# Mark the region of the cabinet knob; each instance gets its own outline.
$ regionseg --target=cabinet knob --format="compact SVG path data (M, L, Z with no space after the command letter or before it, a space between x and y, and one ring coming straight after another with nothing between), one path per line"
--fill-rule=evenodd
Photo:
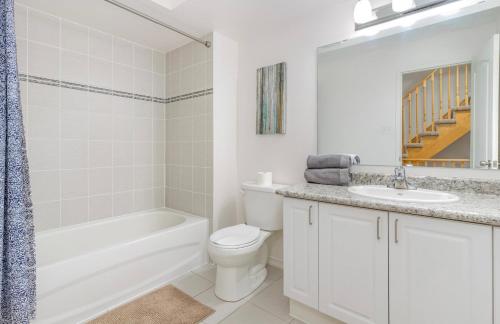
M313 206L311 204L309 207L308 213L308 217L309 225L310 225L314 224L312 222L312 210Z

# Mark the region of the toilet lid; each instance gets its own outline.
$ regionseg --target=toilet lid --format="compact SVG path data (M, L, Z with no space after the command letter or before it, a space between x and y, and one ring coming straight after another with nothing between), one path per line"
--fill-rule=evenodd
M253 244L259 238L260 232L260 228L244 224L234 225L236 226L227 227L217 231L210 236L210 240L213 244L228 248L234 248L247 246Z

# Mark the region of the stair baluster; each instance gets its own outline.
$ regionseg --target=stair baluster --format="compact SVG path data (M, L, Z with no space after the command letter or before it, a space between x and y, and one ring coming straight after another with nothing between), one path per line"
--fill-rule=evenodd
M451 105L451 85L452 81L451 74L451 66L449 66L448 69L448 104L446 117L445 119L451 118L450 117L450 113L452 108Z
M422 81L422 85L423 89L422 88L423 95L423 111L422 130L424 132L426 132L427 128L426 123L427 125L427 91L428 93L427 86L427 79L425 79Z
M432 115L431 122L431 131L434 132L435 130L435 71L436 73L435 69L432 73L431 78L431 84L432 88L431 95L431 111Z

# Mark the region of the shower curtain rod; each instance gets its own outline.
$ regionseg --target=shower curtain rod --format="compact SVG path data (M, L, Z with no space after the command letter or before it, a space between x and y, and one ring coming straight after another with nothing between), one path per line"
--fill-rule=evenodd
M103 0L106 2L129 12L149 21L159 25L177 33L189 38L197 42L202 44L208 48L212 47L211 46L211 42L202 39L192 35L177 28L162 22L154 18L126 5L114 0Z

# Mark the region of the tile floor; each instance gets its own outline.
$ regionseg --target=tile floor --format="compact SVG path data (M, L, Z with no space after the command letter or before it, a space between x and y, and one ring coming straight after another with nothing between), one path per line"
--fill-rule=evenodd
M288 313L289 308L288 303L288 298L283 295L283 285L282 270L268 266L268 276L263 284L254 292L249 296L240 301L231 303L222 301L216 297L214 293L215 275L216 270L214 265L207 265L193 271L174 281L173 285L180 289L202 303L214 309L215 313L203 321L203 324L213 324L217 323L226 324L283 324L287 323L296 324L301 324L303 323L290 317Z

